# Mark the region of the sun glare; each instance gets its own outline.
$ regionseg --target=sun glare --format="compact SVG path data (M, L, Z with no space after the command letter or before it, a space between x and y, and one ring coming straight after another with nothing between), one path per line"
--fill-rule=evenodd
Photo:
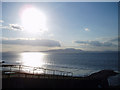
M39 11L39 10L33 7L29 7L25 8L22 12L21 18L23 27L25 28L23 29L27 32L34 33L42 32L41 33L47 30L46 23L46 17L44 13Z
M36 67L43 67L41 66L45 64L44 58L45 54L36 52L31 53L33 52L28 53L30 52L24 52L26 53L22 53L21 58L22 56L22 64L27 66Z

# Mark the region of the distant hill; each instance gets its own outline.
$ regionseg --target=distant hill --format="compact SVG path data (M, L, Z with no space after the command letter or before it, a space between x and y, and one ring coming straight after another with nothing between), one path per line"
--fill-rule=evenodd
M118 53L118 51L86 51L79 49L69 48L65 48L67 49L55 49L44 51L23 51L26 52L44 52L47 53L45 52L56 53ZM119 51L119 53L120 53L120 52Z
M67 49L57 49L53 50L43 51L41 52L47 52L60 53L78 53L84 51L80 49L69 48L65 48Z

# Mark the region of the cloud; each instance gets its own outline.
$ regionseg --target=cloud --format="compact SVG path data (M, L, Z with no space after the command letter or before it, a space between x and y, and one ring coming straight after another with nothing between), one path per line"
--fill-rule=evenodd
M12 30L23 30L23 27L17 24L9 24L9 29Z
M0 19L0 23L3 23L5 21L1 20Z
M110 41L115 42L120 42L120 36L110 39Z
M17 31L22 31L23 29L23 27L17 24L10 24L7 26L0 26L0 28L5 29Z
M83 29L86 31L90 31L91 30L87 28Z
M81 44L88 44L90 42L86 41L74 41L74 43Z
M61 47L61 45L59 41L51 40L43 39L39 40L39 39L34 40L30 40L18 39L8 40L10 39L6 40L8 39L4 39L3 41L2 39L2 44L6 44L15 45L22 45L35 46L39 46L52 47Z
M81 44L94 46L100 47L105 46L105 47L118 46L116 45L111 42L106 42L94 41L74 41L74 43L76 43L81 45Z
M53 34L49 34L50 37L53 37L55 35Z

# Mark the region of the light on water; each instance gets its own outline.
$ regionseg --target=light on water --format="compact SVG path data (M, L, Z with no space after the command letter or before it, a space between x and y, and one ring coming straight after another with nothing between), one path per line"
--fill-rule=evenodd
M26 53L22 53L21 56L21 61L22 65L34 67L42 67L45 63L45 62L44 58L46 54L37 52L24 52Z
M21 54L21 64L26 66L30 66L28 67L23 67L22 70L26 72L33 73L33 71L34 67L43 67L44 64L45 66L45 62L44 58L46 54L38 52L25 52ZM34 73L41 73L45 72L41 69L38 69L34 71Z

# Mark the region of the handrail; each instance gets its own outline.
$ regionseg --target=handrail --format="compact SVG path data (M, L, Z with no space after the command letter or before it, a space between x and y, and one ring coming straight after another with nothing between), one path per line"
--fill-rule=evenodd
M11 68L16 68L14 67L18 68L19 72L21 72L23 68L24 68L28 67L29 69L32 68L33 72L32 70L33 74L36 74L34 72L37 70L41 70L42 69L43 70L43 74L49 74L45 71L52 71L52 75L59 75L57 74L64 76L73 76L73 74L74 73L60 70L49 69L47 68L37 67L33 67L24 65L20 65L8 64L4 64L3 63L2 68L5 67L10 67L9 71L11 72L13 69Z

